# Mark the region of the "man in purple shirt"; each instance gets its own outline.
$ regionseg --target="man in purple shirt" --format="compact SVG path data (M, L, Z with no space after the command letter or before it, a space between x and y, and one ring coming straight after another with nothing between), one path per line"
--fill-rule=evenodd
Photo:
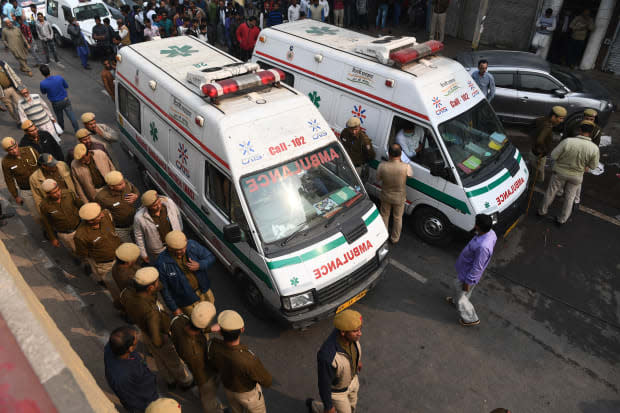
M467 245L458 257L455 267L457 272L457 280L455 281L456 297L446 297L446 301L457 309L460 316L460 323L464 326L471 326L478 325L480 321L472 304L470 298L474 288L478 283L492 256L497 237L495 233L492 229L492 220L490 216L483 214L476 215L474 230L476 234L474 237Z

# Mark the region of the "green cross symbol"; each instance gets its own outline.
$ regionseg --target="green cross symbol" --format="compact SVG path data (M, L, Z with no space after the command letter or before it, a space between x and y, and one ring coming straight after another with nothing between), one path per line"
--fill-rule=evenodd
M328 27L323 27L313 26L308 30L306 30L306 33L310 34L314 34L320 36L326 34L331 35L335 35L338 31L339 30Z
M299 283L298 277L292 277L290 281L292 286L297 286Z
M312 92L308 94L309 98L314 105L318 108L320 107L320 103L319 103L321 99L317 92L315 91Z
M191 56L192 53L197 53L199 50L192 50L191 45L185 45L181 46L170 46L169 49L160 50L160 54L167 54L169 58L180 56L186 57Z
M149 127L150 125L150 134L154 142L158 140L158 130L156 127L155 122L151 121Z
M490 207L490 203L488 201L484 203L485 207L485 208L489 208Z

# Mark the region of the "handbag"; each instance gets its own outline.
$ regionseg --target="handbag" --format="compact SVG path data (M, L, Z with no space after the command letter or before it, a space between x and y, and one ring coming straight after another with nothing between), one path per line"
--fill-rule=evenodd
M53 122L55 130L58 136L62 135L64 131L62 127L56 122Z

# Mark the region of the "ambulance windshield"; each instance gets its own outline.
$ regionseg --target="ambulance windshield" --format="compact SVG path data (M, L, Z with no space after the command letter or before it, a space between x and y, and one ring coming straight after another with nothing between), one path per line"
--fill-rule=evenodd
M306 231L324 222L363 196L364 192L354 171L350 166L339 145L332 144L326 147L266 170L241 178L241 187L245 195L250 211L263 241L269 244L283 239L283 243L295 234Z
M503 128L486 98L469 110L439 125L439 132L461 177L466 178L473 176L487 165L496 160L506 147L510 145Z

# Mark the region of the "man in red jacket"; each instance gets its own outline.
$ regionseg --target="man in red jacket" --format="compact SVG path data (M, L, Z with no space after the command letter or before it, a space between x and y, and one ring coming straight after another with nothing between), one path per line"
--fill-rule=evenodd
M241 60L247 61L251 56L254 47L261 29L255 25L257 20L255 16L251 16L247 22L243 23L237 28L236 32L236 36L240 46L241 52Z

